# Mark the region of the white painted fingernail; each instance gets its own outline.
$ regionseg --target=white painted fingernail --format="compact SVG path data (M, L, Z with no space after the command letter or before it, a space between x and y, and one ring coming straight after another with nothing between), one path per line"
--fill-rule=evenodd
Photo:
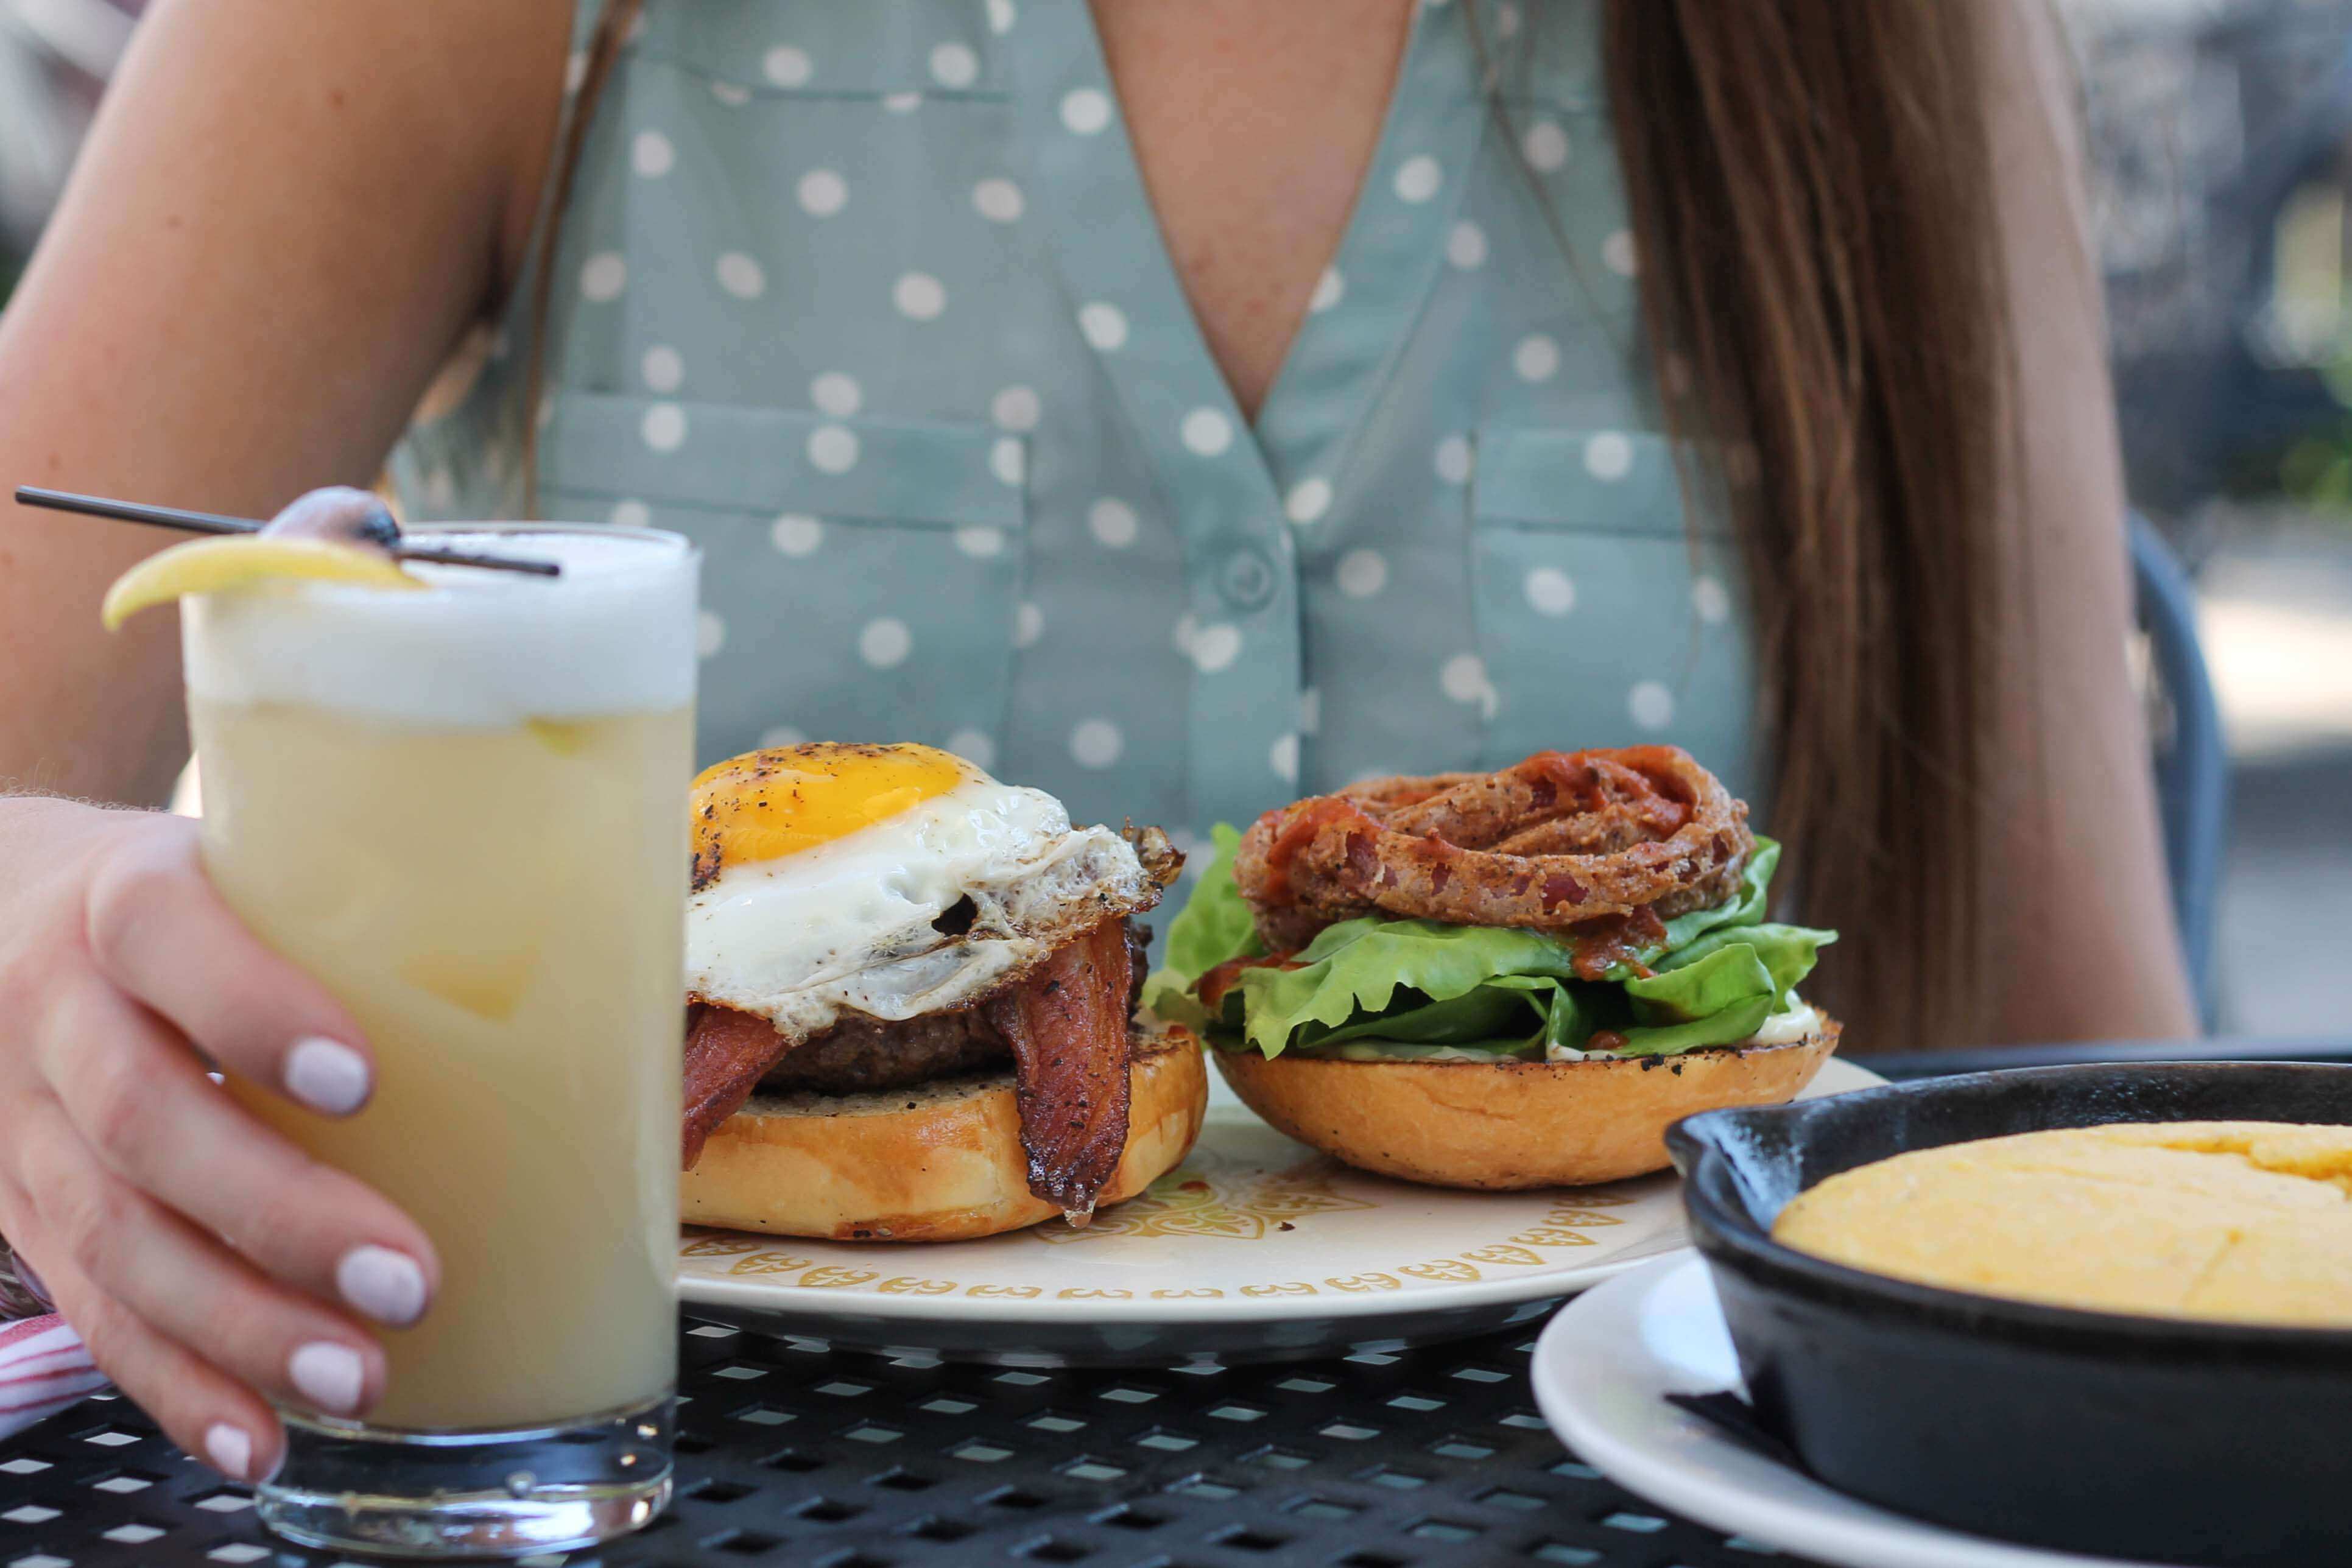
M381 1246L362 1245L345 1253L337 1266L335 1279L340 1294L349 1305L375 1321L394 1327L406 1327L421 1318L426 1303L426 1283L420 1266L407 1255Z
M357 1111L368 1099L372 1085L368 1064L359 1052L334 1040L313 1036L298 1041L286 1055L283 1075L286 1089L297 1101L327 1114L342 1115Z
M248 1473L252 1458L252 1441L249 1435L241 1428L227 1423L215 1423L207 1428L204 1440L206 1455L216 1469L231 1479L243 1481L252 1479Z
M328 1414L348 1416L357 1413L364 1391L365 1367L362 1354L349 1346L330 1342L315 1342L298 1346L289 1359L289 1375L295 1388L318 1409Z

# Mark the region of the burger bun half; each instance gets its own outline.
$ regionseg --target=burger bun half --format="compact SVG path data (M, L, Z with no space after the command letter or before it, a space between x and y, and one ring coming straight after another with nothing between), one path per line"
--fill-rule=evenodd
M697 1165L681 1176L681 1215L688 1223L782 1235L845 1240L944 1241L972 1239L1060 1218L1060 1209L1029 1191L1013 1074L1007 1071L945 1079L908 1089L864 1093L758 1095L712 1133ZM1199 1042L1181 1027L1138 1024L1133 1040L1129 1132L1121 1160L1097 1197L1097 1209L1134 1197L1183 1159L1200 1134L1208 1086Z
M1673 1122L1704 1110L1787 1102L1800 1093L1834 1051L1841 1027L1824 1015L1811 1033L1788 1043L1700 1048L1674 1056L1561 1062L1334 1060L1218 1050L1211 1051L1223 1078L1251 1110L1285 1134L1359 1168L1425 1185L1492 1191L1613 1182L1664 1169L1669 1163L1663 1134Z

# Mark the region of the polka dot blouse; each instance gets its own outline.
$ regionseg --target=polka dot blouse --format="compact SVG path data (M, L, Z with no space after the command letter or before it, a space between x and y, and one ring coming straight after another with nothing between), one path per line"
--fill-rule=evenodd
M1747 789L1753 675L1736 559L1714 519L1687 517L1654 413L1633 279L1636 270L1598 71L1595 0L1487 10L1506 115L1489 112L1460 0L1424 4L1352 219L1255 426L1240 415L1193 320L1154 223L1084 0L651 0L597 111L557 246L541 445L541 509L548 517L676 528L704 549L702 759L803 737L927 741L1062 796L1082 821L1159 821L1185 836L1370 774L1501 765L1539 747L1675 738ZM519 308L468 402L404 442L394 472L415 515L469 518L516 510L525 318Z

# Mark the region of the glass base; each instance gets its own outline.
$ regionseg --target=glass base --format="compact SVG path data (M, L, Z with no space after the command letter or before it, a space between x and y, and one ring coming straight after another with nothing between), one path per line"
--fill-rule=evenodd
M656 1518L670 1498L673 1399L668 1393L643 1405L552 1426L496 1431L404 1432L287 1415L287 1458L275 1478L256 1489L257 1514L269 1530L303 1545L417 1559L526 1555L583 1548L640 1529Z

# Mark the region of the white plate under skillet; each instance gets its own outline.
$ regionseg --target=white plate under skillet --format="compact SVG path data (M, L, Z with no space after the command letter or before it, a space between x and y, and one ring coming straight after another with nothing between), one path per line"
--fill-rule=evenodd
M1244 1109L1215 1077L1202 1139L1184 1163L1135 1199L1100 1212L1084 1231L1054 1222L980 1241L942 1244L835 1243L690 1228L680 1239L680 1295L697 1312L850 1347L1033 1367L1283 1360L1471 1335L1538 1317L1560 1299L1686 1244L1676 1178L1670 1173L1604 1186L1487 1195L1418 1186L1356 1171L1276 1133ZM1805 1092L1809 1099L1882 1082L1868 1070L1832 1058Z
M1664 1508L1771 1548L1851 1568L2149 1568L2120 1562L1992 1541L1914 1520L1852 1498L1738 1442L1706 1419L1666 1402L1667 1394L1706 1394L1738 1387L1738 1364L1704 1261L1688 1254L1633 1271L1583 1296L1554 1318L1538 1341L1531 1374L1538 1406L1556 1434L1583 1459L1628 1490Z

